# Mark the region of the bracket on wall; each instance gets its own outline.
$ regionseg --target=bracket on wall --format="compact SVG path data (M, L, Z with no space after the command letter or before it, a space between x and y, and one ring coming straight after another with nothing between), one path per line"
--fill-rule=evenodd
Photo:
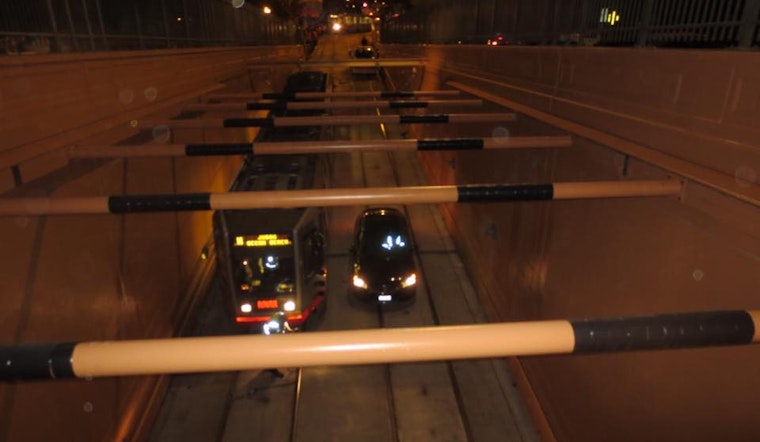
M490 221L486 226L483 231L485 236L493 240L496 240L498 236L498 229L496 225L493 221Z
M623 160L621 172L622 177L627 177L628 175L629 164L630 160L630 156L628 155L623 155Z
M23 181L20 169L18 164L11 166L10 170L12 174L15 187L19 187L23 185Z

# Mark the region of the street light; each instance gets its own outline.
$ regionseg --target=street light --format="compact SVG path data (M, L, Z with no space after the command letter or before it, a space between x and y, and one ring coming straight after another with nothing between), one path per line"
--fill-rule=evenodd
M263 13L268 15L272 13L272 9L268 6L264 6L263 9Z

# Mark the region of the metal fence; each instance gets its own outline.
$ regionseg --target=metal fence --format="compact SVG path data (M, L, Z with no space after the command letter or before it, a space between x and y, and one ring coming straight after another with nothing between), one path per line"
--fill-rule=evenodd
M273 14L265 14L260 8L247 4L241 0L29 0L1 0L0 5L0 54L16 54L170 48L205 46L285 44L299 43L300 34L292 21L282 19Z
M578 14L578 22L569 24L575 25L582 38L591 38L598 39L598 44L607 45L625 45L675 47L749 47L758 45L758 28L760 12L760 0L640 0L625 1L593 0L586 3L585 14ZM572 30L565 25L565 32Z
M497 33L505 35L512 44L546 44L715 48L751 48L760 46L760 0L551 0L540 2L529 0L476 0L463 4L454 0L433 2L383 26L384 41L403 43L422 42L445 43L473 43L484 44ZM442 22L447 24L444 31L440 30Z

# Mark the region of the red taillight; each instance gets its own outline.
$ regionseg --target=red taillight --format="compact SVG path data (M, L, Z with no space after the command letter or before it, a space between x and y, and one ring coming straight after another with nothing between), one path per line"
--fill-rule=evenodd
M234 319L238 323L263 323L268 321L272 318L269 316L253 316L249 317L243 316L239 316Z

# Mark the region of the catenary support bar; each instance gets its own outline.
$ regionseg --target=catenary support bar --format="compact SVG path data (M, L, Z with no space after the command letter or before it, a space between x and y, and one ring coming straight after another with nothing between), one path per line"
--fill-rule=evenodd
M668 179L655 181L619 181L540 184L493 184L446 186L387 187L344 189L324 189L212 193L133 195L102 197L48 198L0 198L0 216L125 213L144 212L211 210L311 207L327 207L381 204L430 204L462 202L494 202L569 199L667 196L680 196L682 185L681 180Z
M197 104L184 106L182 110L188 112L211 111L235 111L258 110L322 110L345 109L425 109L447 107L461 107L482 106L483 101L479 99L465 99L461 100L430 100L426 101L416 100L348 101L323 101L285 102L281 101L273 102L226 103L210 104Z
M371 98L398 99L420 97L445 97L458 96L462 93L458 90L454 89L450 90L414 91L344 91L322 92L268 93L240 93L210 94L205 96L205 101L224 100L242 100L253 99L282 100L311 99L334 98Z
M396 59L387 58L373 60L369 59L361 60L346 60L324 61L300 61L264 64L258 64L248 67L252 70L256 70L273 68L296 64L302 69L339 68L364 67L415 67L424 65L424 60L420 59L400 58Z
M667 349L753 344L760 341L758 330L759 310L731 310L602 319L555 320L471 325L297 333L270 336L258 335L48 344L34 344L0 347L0 380L143 375L261 369L276 367L371 364L561 354Z
M453 150L513 149L528 148L559 148L572 146L572 138L568 136L520 136L512 137L478 138L372 140L348 141L261 142L253 143L200 143L176 145L164 144L155 144L124 146L97 146L93 145L72 147L68 153L69 158L107 158L140 157L193 156L233 155L249 154L266 155L346 152L361 151L393 151L409 150L430 151Z
M323 126L358 124L406 124L429 123L466 123L489 122L508 122L516 120L516 113L473 113L468 114L412 115L359 115L283 117L204 119L150 120L132 120L129 124L132 128L149 129L160 127L181 129L186 128L222 128L267 127Z

